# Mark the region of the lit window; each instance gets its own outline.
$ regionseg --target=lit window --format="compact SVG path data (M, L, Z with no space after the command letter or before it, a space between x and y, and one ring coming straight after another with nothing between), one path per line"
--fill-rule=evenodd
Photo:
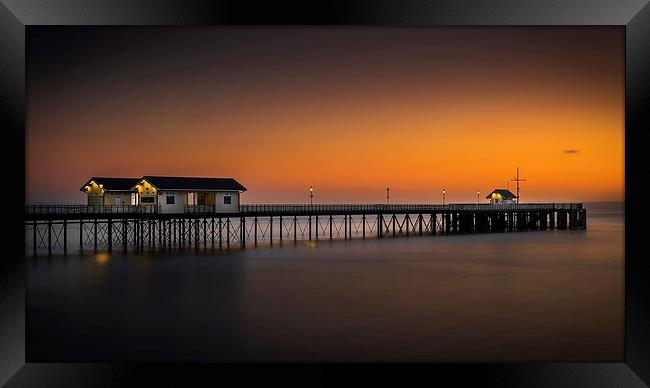
M224 196L224 204L230 205L232 203L231 200L231 196Z

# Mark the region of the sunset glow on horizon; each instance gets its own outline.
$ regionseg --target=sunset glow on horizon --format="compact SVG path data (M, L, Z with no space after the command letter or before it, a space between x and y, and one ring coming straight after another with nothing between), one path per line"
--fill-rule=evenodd
M476 202L477 188L482 199L495 188L508 188L515 193L515 168L520 167L522 201L622 201L624 196L624 28L614 27L564 28L243 28L85 28L30 27L28 34L27 179L27 202L83 203L84 195L78 188L91 176L139 177L146 175L233 177L249 189L242 197L243 203L309 203L309 186L315 187L314 203L386 203L386 187L390 187L391 203L440 203L444 187L447 202Z

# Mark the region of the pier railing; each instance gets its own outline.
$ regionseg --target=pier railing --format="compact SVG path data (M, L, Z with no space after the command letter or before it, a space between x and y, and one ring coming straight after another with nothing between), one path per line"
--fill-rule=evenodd
M58 214L77 214L81 215L90 214L125 213L136 213L140 214L145 213L156 213L156 205L25 205L25 215Z
M322 213L338 213L353 212L358 213L362 212L373 213L399 213L397 214L455 211L492 210L510 210L514 211L521 210L573 210L582 209L582 203L528 203L526 204L499 204L495 205L489 204L447 204L445 205L435 204L325 204L311 205L307 204L303 205L299 204L263 204L240 205L240 212L245 213L269 213L273 212L282 213L307 213L311 212Z

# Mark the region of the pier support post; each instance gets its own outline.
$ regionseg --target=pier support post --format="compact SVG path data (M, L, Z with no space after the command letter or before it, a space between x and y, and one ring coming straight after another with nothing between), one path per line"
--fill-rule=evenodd
M94 222L94 251L97 252L97 231L98 221L95 217Z
M79 222L79 238L80 250L80 254L83 250L83 219L80 219Z
M133 243L134 249L136 249L137 251L138 243L138 221L135 217L132 221L133 223Z
M210 220L210 243L212 248L214 249L214 218L213 216Z
M127 251L127 242L128 238L127 233L127 224L128 220L126 219L122 219L122 238L123 252L126 253Z
M230 246L230 219L228 216L226 223L226 243L228 249ZM241 229L241 224L240 227Z
M222 226L223 226L221 217L219 217L218 222L218 233L219 249L223 248L222 247L223 238L222 233Z
M112 223L113 223L111 218L110 217L107 221L108 223L107 227L108 241L108 252L112 252Z
M37 251L37 229L38 225L36 220L34 220L33 223L33 232L32 230L33 238L33 254L36 255Z
M554 210L550 212L549 216L549 220L550 228L551 230L555 229L555 216L556 212Z
M184 220L179 218L178 220L179 230L179 246L180 248L184 247L185 239L185 224Z
M197 249L199 248L199 220L200 219L196 218L194 220L194 248Z
M63 221L63 243L64 255L67 254L67 221L65 218Z
M48 254L51 254L52 252L52 241L51 237L52 233L52 220L50 219L47 224L48 247Z
M242 248L245 248L246 240L246 231L247 233L246 226L246 222L245 217L241 217L240 220L240 243ZM255 234L255 245L256 243L256 232Z
M177 233L177 223L176 219L174 219L169 221L171 222L170 229L171 234L170 237L170 244L172 244L172 242L175 248L178 242Z
M186 240L186 246L191 248L192 244L192 223L191 219L183 219L182 222L183 222Z
M365 233L366 216L364 213L362 216L362 237L364 240L366 236Z
M333 227L333 217L330 213L329 218L329 239L332 240L333 236L332 225Z
M273 216L270 216L269 219L269 238L270 244L272 247L273 243Z

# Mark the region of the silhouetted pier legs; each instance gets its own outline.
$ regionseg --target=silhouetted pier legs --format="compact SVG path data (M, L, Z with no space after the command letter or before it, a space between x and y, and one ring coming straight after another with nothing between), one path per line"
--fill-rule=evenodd
M268 244L273 245L275 240L309 240L366 238L376 232L376 238L446 234L491 233L549 230L576 230L585 229L587 224L586 210L581 208L547 208L526 210L479 206L475 209L439 209L430 213L395 213L391 212L338 214L326 213L304 214L280 213L278 225L280 229L277 237L276 214L252 215L235 215L222 217L148 214L141 216L132 214L123 218L116 214L102 215L77 219L70 217L59 219L52 217L39 220L26 220L25 225L32 228L30 246L34 253L41 251L51 254L57 250L67 254L70 242L69 227L79 227L79 252L92 247L95 253L104 248L110 253L121 245L123 253L130 247L138 251L171 250L175 248L229 248L233 243L245 249L247 241L252 239L255 246L268 239ZM294 220L288 222L287 217Z

